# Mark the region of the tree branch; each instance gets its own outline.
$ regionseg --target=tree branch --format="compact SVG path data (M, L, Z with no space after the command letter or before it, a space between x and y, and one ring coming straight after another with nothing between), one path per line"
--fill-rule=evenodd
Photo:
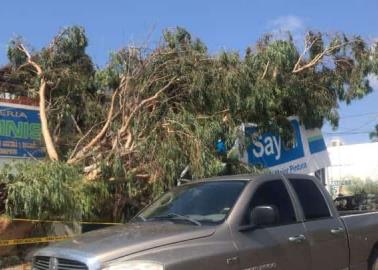
M261 79L264 79L267 73L269 65L270 65L270 60L267 61L269 62L267 62L263 73L261 77Z
M293 73L297 73L296 72L300 66L300 65L303 60L303 59L309 50L319 39L320 38L315 38L309 45L306 37L305 40L304 45L305 47L302 53L298 59L298 60L295 65L293 71Z
M71 113L70 116L70 117L73 122L76 129L81 136L83 136L83 133L77 122L75 118Z
M68 164L73 164L83 159L90 149L94 146L102 139L110 125L112 121L115 101L116 97L119 93L118 89L112 94L111 106L108 113L107 119L103 127L99 133L86 145L78 152L71 158L70 157L67 161Z
M337 49L345 46L351 43L353 42L346 42L336 45L329 47L325 49L321 52L316 55L311 61L306 64L302 66L300 66L300 64L303 59L303 58L308 51L314 44L317 39L315 39L310 45L306 46L302 54L299 58L293 69L292 73L298 73L306 69L310 68L314 66L320 61L321 61L324 56L332 52Z
M166 85L158 91L152 96L141 101L134 109L129 115L126 120L125 123L120 130L119 133L122 136L128 129L130 125L133 118L138 111L146 104L157 99L160 95L162 93L170 87L175 80L177 78L175 77L169 81L167 85Z

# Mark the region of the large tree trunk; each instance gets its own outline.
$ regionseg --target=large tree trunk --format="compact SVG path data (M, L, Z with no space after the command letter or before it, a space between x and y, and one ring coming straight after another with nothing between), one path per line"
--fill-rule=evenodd
M39 96L39 108L41 124L42 132L48 156L52 160L59 160L59 158L49 130L45 104L46 81L43 74L42 68L35 62L31 58L30 54L24 46L20 43L20 49L26 54L27 58L27 63L34 67L40 79Z
M41 79L41 83L39 91L39 107L42 130L42 133L45 143L46 148L48 155L51 160L59 160L59 158L48 127L48 122L46 113L45 100L46 83L42 76Z

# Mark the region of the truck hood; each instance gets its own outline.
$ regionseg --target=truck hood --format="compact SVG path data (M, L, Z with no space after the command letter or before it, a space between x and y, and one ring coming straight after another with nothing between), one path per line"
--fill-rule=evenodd
M33 256L46 256L59 257L81 261L87 263L90 261L94 265L93 259L98 264L135 253L158 247L184 241L211 236L216 230L216 226L198 226L192 225L176 224L169 222L145 222L143 223L132 223L124 225L109 227L99 230L89 232L82 235L71 240L61 242L42 249L36 252Z

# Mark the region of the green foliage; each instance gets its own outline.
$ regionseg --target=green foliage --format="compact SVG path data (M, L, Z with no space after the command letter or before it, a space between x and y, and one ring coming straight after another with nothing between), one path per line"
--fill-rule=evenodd
M27 163L19 163L4 166L0 173L0 183L5 184L7 197L5 203L6 213L11 216L16 217L40 219L73 220L78 220L91 217L96 210L96 207L108 197L107 188L103 182L85 182L83 176L80 172L79 169L60 162L29 162Z
M347 186L347 190L354 195L357 194L377 194L378 196L378 182L376 181L368 180L370 179L365 180L357 179L353 179L351 185L349 185Z
M17 44L23 43L22 38L18 37L13 40L10 41L7 53L8 59L10 63L10 65L14 68L16 68L20 66L25 63L27 59L26 55L19 50L14 49L19 45Z
M85 32L84 28L80 27L69 27L62 30L54 40L53 44L48 49L50 52L48 57L53 64L58 65L62 63L73 63L81 61L85 61L87 57L85 53L86 48L88 45L88 41ZM92 70L91 59L87 59L89 60L88 66L90 70Z
M82 135L76 127L78 124L82 130L89 129L93 124L97 123L97 119L103 116L102 96L96 93L97 89L95 83L95 67L91 59L86 53L86 49L88 42L84 28L77 26L63 28L49 45L39 51L32 53L32 58L42 67L45 79L47 80L47 99L52 102L48 104L49 118L49 123L53 137L58 146L61 155L66 156L75 143ZM16 95L28 96L34 98L38 97L39 78L36 78L33 70L25 66L26 57L19 47L22 42L22 38L16 38L9 43L8 50L8 55L10 63L14 71L9 75L10 80L19 81L25 91Z

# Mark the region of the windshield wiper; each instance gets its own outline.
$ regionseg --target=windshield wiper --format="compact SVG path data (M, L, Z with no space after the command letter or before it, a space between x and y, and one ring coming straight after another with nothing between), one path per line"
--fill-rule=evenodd
M196 226L201 226L202 224L198 221L187 216L182 215L175 213L168 213L170 214L160 216L156 216L148 219L146 220L175 220L173 219L179 220L183 220L191 222L193 224L198 225Z

